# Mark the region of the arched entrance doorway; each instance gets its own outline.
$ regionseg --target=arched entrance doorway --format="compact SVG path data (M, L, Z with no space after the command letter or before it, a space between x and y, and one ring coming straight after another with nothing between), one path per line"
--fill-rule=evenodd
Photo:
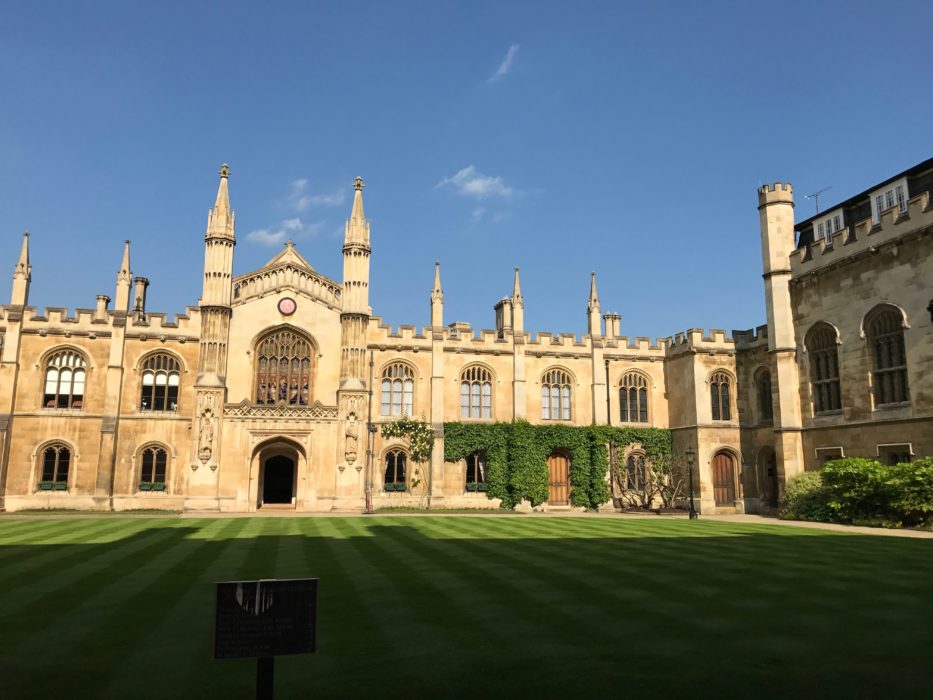
M735 506L735 460L729 452L721 451L715 454L712 460L712 472L715 506Z
M548 458L549 492L548 505L567 505L569 502L569 473L570 461L568 456L564 453L560 451L554 451Z
M259 480L256 496L257 507L296 507L299 459L303 453L292 443L284 441L276 441L262 446L258 451Z
M758 479L761 504L773 508L778 506L778 482L776 464L776 456L774 450L769 447L765 447L760 451L758 459Z

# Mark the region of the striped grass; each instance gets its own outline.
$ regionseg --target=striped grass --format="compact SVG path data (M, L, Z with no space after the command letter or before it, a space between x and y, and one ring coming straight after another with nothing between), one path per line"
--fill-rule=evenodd
M220 580L314 576L321 578L319 654L277 660L276 697L549 697L690 695L696 697L918 697L933 689L933 542L865 536L808 529L709 521L546 518L372 516L367 518L83 518L0 520L0 695L5 698L251 698L255 668L252 661L212 661L213 583Z

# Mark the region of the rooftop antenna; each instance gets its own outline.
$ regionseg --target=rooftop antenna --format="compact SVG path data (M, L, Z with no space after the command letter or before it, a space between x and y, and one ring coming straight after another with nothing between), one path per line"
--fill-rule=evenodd
M805 196L805 198L809 200L811 199L815 200L816 214L820 214L819 201L819 195L831 189L831 185L813 193Z

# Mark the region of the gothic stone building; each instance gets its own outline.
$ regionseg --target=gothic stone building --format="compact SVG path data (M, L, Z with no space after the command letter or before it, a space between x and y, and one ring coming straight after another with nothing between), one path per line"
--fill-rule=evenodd
M343 281L331 280L317 272L290 243L260 270L233 277L235 230L225 165L208 223L201 304L172 319L146 309L147 279L132 276L128 241L119 270L114 301L98 295L96 309L35 308L28 305L31 272L27 233L13 277L12 300L0 312L0 509L38 508L123 509L154 508L200 511L254 511L277 507L306 511L361 510L370 477L375 506L416 503L406 442L374 435L370 472L367 459L370 371L374 373L372 414L375 425L406 415L422 417L437 429L429 479L432 507L491 505L475 485L485 478L480 456L456 464L443 462L444 421L557 421L573 424L647 425L672 429L676 452L696 451L701 512L753 512L773 506L787 478L836 456L866 455L895 460L933 454L933 302L933 213L929 193L933 175L932 159L795 226L792 186L778 182L758 189L767 325L745 332L692 329L661 340L621 337L619 315L601 313L594 277L589 291L587 335L528 333L523 325L524 302L516 269L512 293L496 304L496 329L475 332L465 323L444 324L440 268L435 270L428 326L391 328L372 315L368 290L371 247L359 178L345 231ZM567 507L569 457L557 451L550 457L550 508ZM621 458L631 465L639 460L638 445Z

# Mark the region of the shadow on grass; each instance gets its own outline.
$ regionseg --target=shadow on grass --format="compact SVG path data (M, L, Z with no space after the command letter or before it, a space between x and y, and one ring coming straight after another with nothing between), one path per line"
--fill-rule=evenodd
M695 697L916 697L933 684L929 652L933 649L933 558L929 542L703 522L576 522L393 517L388 519L228 520L144 523L124 538L113 520L98 524L99 544L8 544L0 546L0 669L4 697L252 697L253 661L212 661L213 581L255 578L314 576L321 577L319 653L277 661L277 697L484 697L690 694ZM41 533L49 539L60 533L48 525Z

